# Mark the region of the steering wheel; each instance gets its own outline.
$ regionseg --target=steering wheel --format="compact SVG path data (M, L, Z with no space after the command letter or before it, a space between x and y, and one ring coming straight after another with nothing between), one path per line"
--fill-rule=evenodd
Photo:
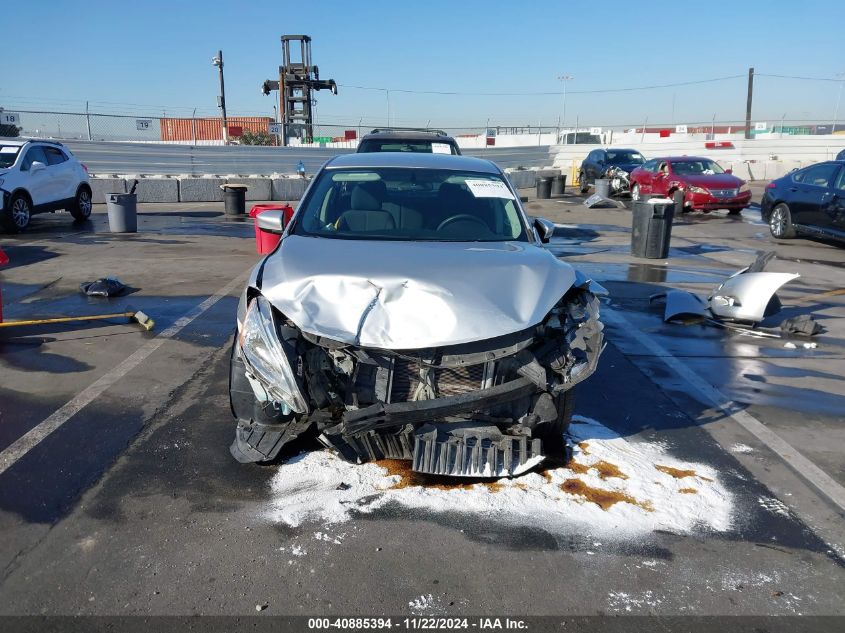
M438 225L436 230L439 231L453 223L461 221L471 221L481 225L489 231L489 226L484 221L477 217L469 214L464 213L462 214L457 214L449 217L444 220Z

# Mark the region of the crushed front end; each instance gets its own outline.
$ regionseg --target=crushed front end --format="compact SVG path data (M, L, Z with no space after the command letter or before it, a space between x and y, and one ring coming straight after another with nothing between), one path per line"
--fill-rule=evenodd
M597 295L605 290L580 276L578 280L538 326L483 341L418 350L388 350L356 346L303 332L255 290L244 297L248 307L233 345L230 378L231 409L238 421L232 455L241 462L262 462L274 459L283 446L315 426L320 441L353 463L384 459L411 459L413 471L438 475L484 477L515 476L532 468L546 456L563 456L564 434L571 418L573 388L594 372L604 343Z

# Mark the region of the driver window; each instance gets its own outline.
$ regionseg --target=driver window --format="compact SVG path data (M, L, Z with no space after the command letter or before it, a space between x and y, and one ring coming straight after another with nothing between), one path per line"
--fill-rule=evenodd
M834 184L834 188L841 191L845 191L845 168L841 168L838 176Z

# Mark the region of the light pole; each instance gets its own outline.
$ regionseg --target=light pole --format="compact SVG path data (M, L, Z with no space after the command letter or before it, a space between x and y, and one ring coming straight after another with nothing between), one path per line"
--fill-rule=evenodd
M574 76L564 74L557 77L557 79L563 83L563 89L562 112L562 119L561 124L565 129L566 106L567 82L573 80Z
M228 144L228 127L226 110L225 97L224 77L223 70L224 64L222 50L219 50L217 55L212 60L212 65L219 68L220 91L220 95L218 98L218 105L222 111L222 132L224 144Z
M845 83L845 72L835 74L840 79L840 83L836 105L831 133L835 135L838 117L839 109L840 104L842 95L843 83Z

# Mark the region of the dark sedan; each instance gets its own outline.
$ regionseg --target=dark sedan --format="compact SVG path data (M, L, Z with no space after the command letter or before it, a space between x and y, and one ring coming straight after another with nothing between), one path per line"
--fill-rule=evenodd
M591 151L580 166L579 179L581 193L587 193L590 183L594 183L595 179L604 177L609 168L614 167L623 170L626 176L645 162L644 156L634 149L620 149L610 148L608 149L599 149Z
M811 234L845 240L845 159L812 165L792 172L767 184L761 203L761 216L769 225L771 233L775 238L786 239L795 237L799 234Z

